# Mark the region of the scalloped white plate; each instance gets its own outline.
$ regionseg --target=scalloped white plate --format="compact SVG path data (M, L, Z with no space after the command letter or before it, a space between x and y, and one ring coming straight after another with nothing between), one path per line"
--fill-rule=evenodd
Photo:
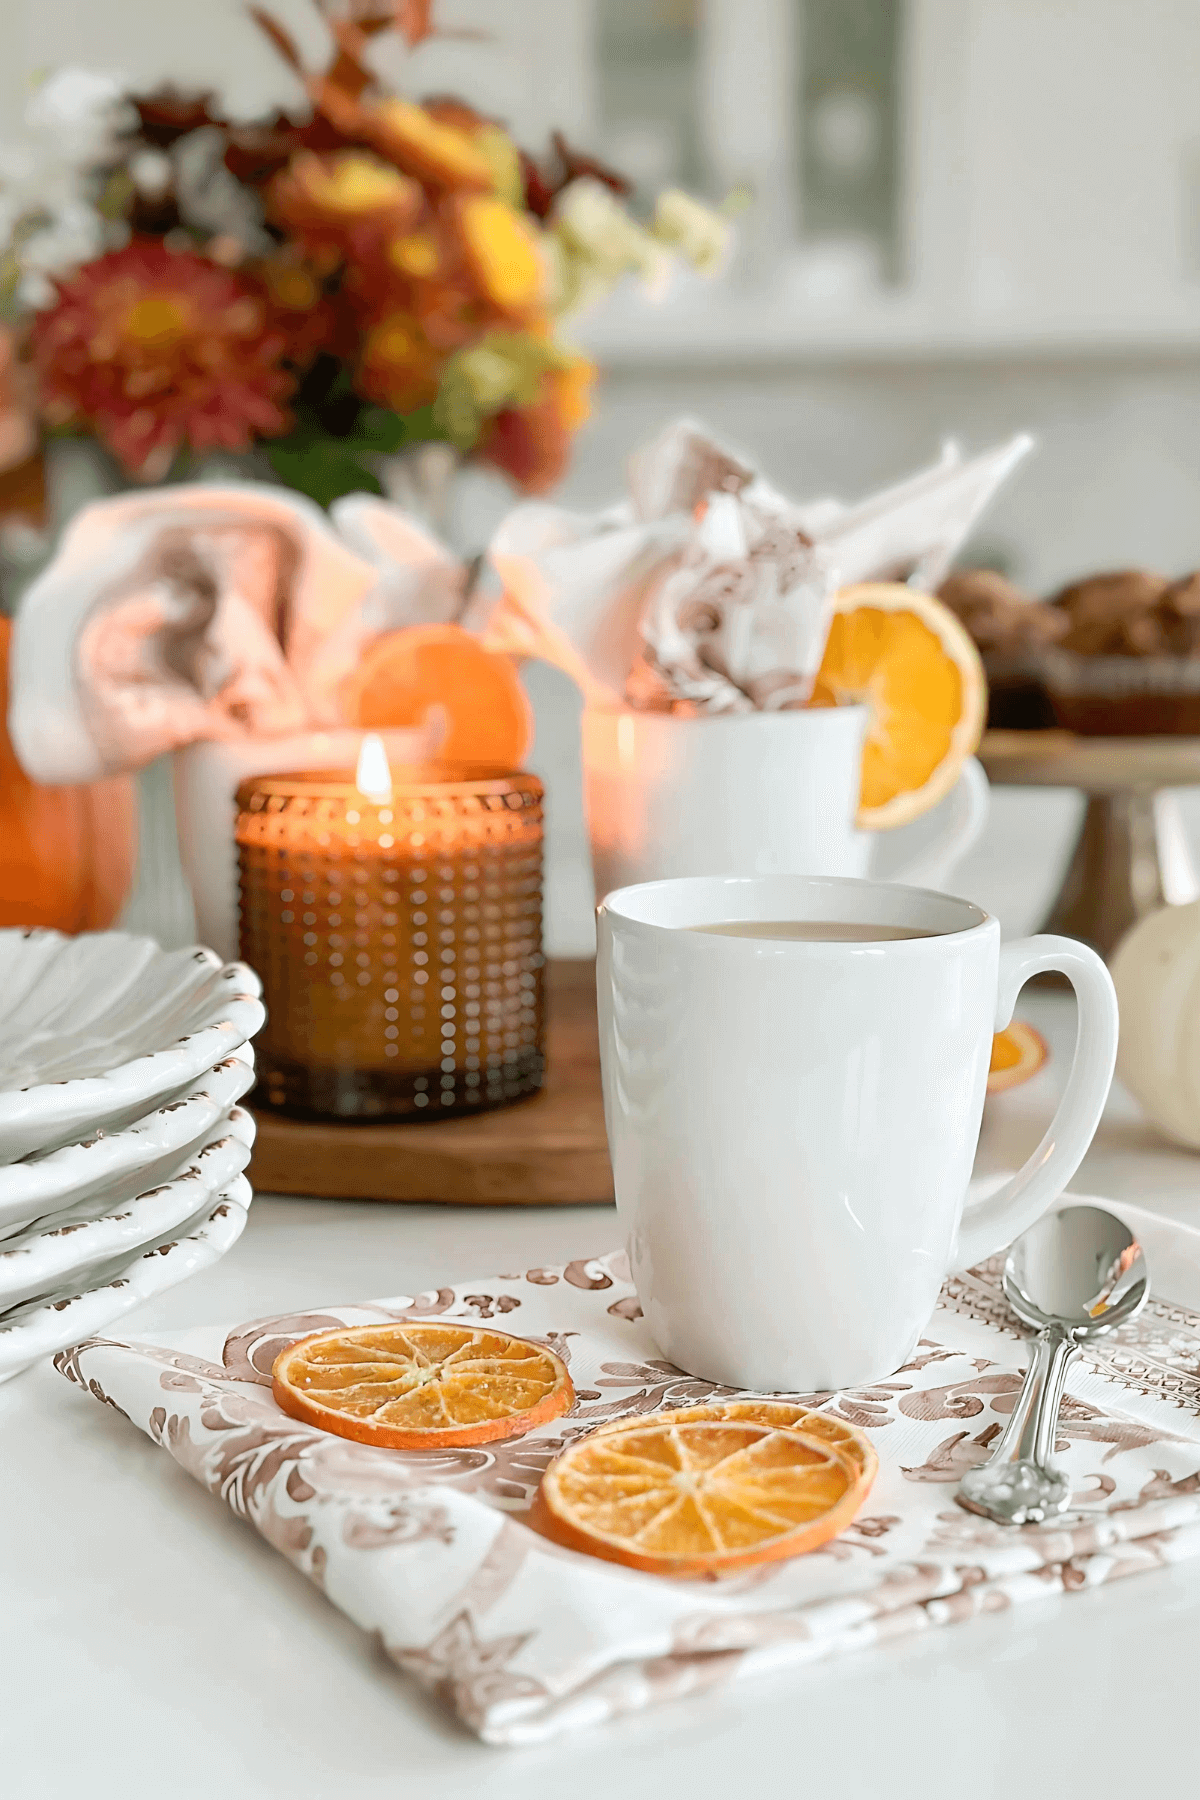
M61 1212L0 1245L0 1313L27 1300L59 1290L67 1283L81 1288L96 1269L117 1256L128 1255L195 1216L208 1200L227 1189L248 1164L255 1131L254 1120L244 1109L235 1106L226 1120L213 1127L196 1153L172 1180L114 1202L104 1212L89 1211L87 1204Z
M0 1315L0 1381L11 1377L42 1358L101 1330L145 1301L216 1262L234 1244L245 1226L247 1210L253 1197L249 1182L241 1175L182 1229L145 1247L132 1258L121 1258L94 1271L93 1285L80 1292L69 1285L56 1293L19 1305Z
M43 930L0 930L0 1164L93 1135L97 1127L119 1130L175 1095L260 1030L264 1017L258 978L244 964L223 964L214 952L198 947L167 953L152 940L116 932L84 934L74 938Z
M254 1082L254 1052L247 1043L200 1076L177 1097L123 1129L106 1131L103 1127L83 1140L0 1167L0 1251L11 1235L63 1209L89 1204L97 1211L107 1209L114 1201L174 1176Z

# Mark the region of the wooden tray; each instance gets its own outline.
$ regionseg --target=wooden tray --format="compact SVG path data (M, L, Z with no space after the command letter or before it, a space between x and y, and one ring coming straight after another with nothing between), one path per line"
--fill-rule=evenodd
M547 1082L539 1096L494 1112L442 1122L363 1125L293 1121L260 1110L256 1115L258 1133L248 1175L257 1191L338 1199L485 1204L557 1204L613 1201L613 1188L602 1113L593 962L552 962L547 971Z

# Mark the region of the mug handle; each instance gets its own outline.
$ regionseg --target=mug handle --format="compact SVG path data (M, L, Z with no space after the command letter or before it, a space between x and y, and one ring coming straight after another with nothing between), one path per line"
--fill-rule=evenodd
M979 841L987 824L990 801L989 783L983 767L975 757L969 757L963 764L958 780L943 804L945 815L933 840L915 851L908 860L887 872L886 879L905 885L941 890L954 867ZM896 835L902 839L907 828L903 828Z
M1111 1086L1118 1040L1118 1008L1113 982L1102 959L1084 944L1061 936L1040 935L1001 945L995 1027L998 1032L1009 1024L1020 989L1035 974L1054 970L1067 976L1075 992L1078 1009L1077 1039L1073 1063L1062 1099L1044 1138L1020 1170L996 1192L965 1207L949 1268L956 1271L968 1268L1003 1249L1058 1199L1078 1168L1094 1136Z

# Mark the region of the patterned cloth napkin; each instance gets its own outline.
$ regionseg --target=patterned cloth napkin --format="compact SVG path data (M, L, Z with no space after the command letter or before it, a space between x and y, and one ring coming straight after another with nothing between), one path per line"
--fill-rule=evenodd
M820 666L837 589L870 580L904 580L934 592L984 509L1033 442L1024 434L968 460L950 443L938 463L851 506L832 499L788 500L744 459L692 419L674 422L629 459L627 498L593 515L576 514L543 502L521 503L501 522L487 553L505 592L487 627L491 646L555 662L577 682L588 704L706 715L782 709L807 702Z
M877 1386L809 1399L868 1431L878 1451L881 1470L864 1512L842 1536L815 1553L725 1580L681 1582L639 1573L554 1547L523 1521L541 1473L560 1447L599 1421L729 1394L664 1362L647 1334L623 1252L387 1300L174 1335L168 1344L93 1338L56 1358L59 1371L133 1422L254 1527L489 1744L519 1745L761 1671L801 1663L1181 1561L1200 1549L1200 1314L1159 1302L1071 1372L1057 1447L1073 1483L1072 1511L1052 1527L1000 1528L955 1506L953 1485L999 1436L1022 1379L1021 1333L1000 1295L998 1261L948 1281L929 1331L910 1363ZM578 1398L573 1414L523 1438L467 1450L407 1454L370 1448L297 1424L273 1403L269 1372L278 1351L299 1336L342 1324L430 1316L494 1323L549 1345L569 1363Z

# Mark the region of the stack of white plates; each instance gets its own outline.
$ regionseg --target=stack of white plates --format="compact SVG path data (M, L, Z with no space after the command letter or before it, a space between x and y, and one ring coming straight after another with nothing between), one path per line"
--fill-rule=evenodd
M67 937L49 930L0 930L0 1380L108 1325L146 1299L214 1262L235 1242L245 1224L252 1193L243 1173L253 1141L253 1120L237 1103L255 1080L251 1038L264 1022L259 983L252 971L199 948L165 952L152 940L113 932Z

